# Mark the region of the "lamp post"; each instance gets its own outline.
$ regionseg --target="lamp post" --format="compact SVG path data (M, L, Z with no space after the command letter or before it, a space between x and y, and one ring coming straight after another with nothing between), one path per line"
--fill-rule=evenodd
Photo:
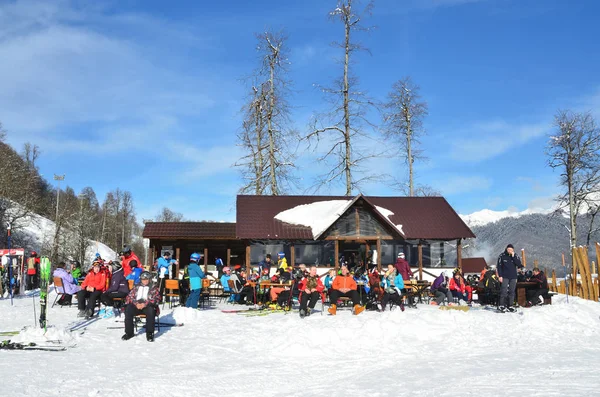
M61 175L58 175L54 174L54 180L57 181L58 186L57 187L57 200L56 209L55 224L56 230L53 243L51 257L51 261L54 261L54 256L57 250L58 228L59 207L60 187L60 181L64 181L65 177L65 174Z

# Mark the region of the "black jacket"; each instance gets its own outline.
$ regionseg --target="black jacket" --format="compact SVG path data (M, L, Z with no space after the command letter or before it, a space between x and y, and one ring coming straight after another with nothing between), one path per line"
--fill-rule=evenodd
M541 270L540 272L537 276L535 275L532 276L529 281L538 283L538 284L537 288L542 289L548 289L547 277L545 275Z
M518 255L510 256L506 250L498 257L497 268L498 276L509 279L517 279L517 269L523 267L519 258Z

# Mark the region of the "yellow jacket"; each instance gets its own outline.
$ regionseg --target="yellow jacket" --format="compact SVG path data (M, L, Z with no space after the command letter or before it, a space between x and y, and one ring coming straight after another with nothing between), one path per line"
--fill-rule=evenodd
M287 269L288 267L287 261L285 257L284 258L278 261L278 267L280 268Z

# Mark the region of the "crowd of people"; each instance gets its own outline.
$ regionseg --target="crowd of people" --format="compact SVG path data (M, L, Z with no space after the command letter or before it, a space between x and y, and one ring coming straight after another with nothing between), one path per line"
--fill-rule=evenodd
M342 261L342 266L319 276L316 266L308 268L302 263L296 268L289 265L283 253L278 253L276 263L268 253L263 261L249 273L240 265L219 267L219 277L211 282L219 284L231 303L257 305L266 308L290 310L293 302L298 301L300 317L310 316L318 302L329 303L327 311L330 315L336 315L340 304L348 305L356 316L366 309L382 312L393 304L404 311L406 306L415 307L414 297L404 284L414 276L403 252L399 252L395 263L380 271L374 264L352 267ZM120 254L120 261L104 261L98 253L87 274L82 274L80 263L59 263L53 275L62 279L62 293L58 305L71 305L73 295L77 295L78 317L92 318L100 302L114 310L125 312L125 333L121 339L128 340L133 336L134 316L144 314L146 318L146 334L148 341L153 341L155 320L165 289L165 280L178 279L180 304L190 308L197 308L201 299L202 289L210 283L200 264L204 258L202 253L192 253L188 262L180 264L168 250L156 260L154 273L144 270L138 257L127 245ZM528 306L540 304L540 296L544 297L548 294L547 278L538 268L523 273L521 262L509 244L498 260L496 268L486 267L479 277L466 279L457 267L450 278L444 270L432 283L430 289L432 305L470 304L477 289L481 303L497 304L500 310L514 311L514 291L517 279L524 278L537 284L527 292ZM27 282L34 286L37 280L33 277ZM35 270L35 255L31 265Z

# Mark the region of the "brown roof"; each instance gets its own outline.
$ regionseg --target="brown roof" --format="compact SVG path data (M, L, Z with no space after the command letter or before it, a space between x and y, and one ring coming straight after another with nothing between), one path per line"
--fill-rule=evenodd
M143 234L143 238L223 238L236 239L236 223L212 222L147 222L144 227Z
M487 264L485 258L481 257L477 257L473 258L462 258L462 270L463 274L468 273L480 273L485 268Z
M475 236L454 210L443 197L370 197L365 197L367 202L373 205L385 208L394 213L390 218L391 225L402 225L402 230L406 239L427 239L450 240L461 238L471 238ZM237 195L236 234L238 238L247 239L313 239L312 231L309 227L284 223L273 218L279 213L297 206L321 201L336 200L350 200L355 198L344 196L261 196Z

